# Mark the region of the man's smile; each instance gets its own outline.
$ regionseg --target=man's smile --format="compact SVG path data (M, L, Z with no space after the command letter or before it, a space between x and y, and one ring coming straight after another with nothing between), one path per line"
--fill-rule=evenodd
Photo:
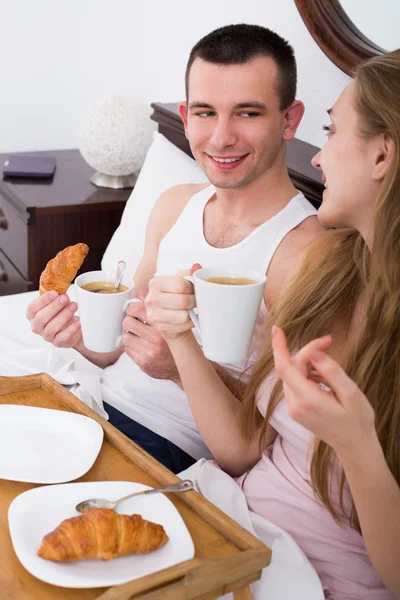
M206 155L210 160L214 166L221 170L227 171L228 170L232 170L236 168L243 163L248 154L245 154L241 156L226 156L222 157L211 155L206 153Z

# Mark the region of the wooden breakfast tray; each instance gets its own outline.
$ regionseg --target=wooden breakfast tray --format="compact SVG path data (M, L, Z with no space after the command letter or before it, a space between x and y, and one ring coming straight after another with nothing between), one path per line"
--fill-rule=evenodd
M63 588L47 584L29 574L21 565L14 552L9 533L8 522L8 508L13 499L20 493L38 485L0 479L0 595L2 599L35 600L87 600L91 599L104 600L187 600L191 599L211 600L233 590L235 600L247 600L251 598L250 583L259 579L262 569L270 563L271 550L194 490L177 495L167 494L179 511L192 537L195 547L195 558L125 584L108 588L80 589ZM76 481L102 481L106 480L133 481L156 487L172 484L180 479L131 441L46 374L38 374L21 377L0 377L0 403L36 406L80 413L92 418L100 423L104 431L104 441L99 455L90 471Z

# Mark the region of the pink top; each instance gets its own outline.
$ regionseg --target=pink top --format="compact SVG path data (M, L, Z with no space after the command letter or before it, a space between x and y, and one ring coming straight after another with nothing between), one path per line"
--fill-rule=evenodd
M393 600L394 596L385 588L370 562L362 536L349 526L341 527L336 523L331 515L314 496L311 485L310 468L313 435L290 417L287 403L284 398L278 405L269 421L278 433L275 440L252 470L237 480L244 492L250 510L264 517L289 533L303 550L319 575L327 597L331 600ZM258 403L259 410L264 415L275 378L269 378L263 385ZM338 498L339 484L333 480L332 485L333 494ZM346 511L350 505L350 499L348 491L345 500Z

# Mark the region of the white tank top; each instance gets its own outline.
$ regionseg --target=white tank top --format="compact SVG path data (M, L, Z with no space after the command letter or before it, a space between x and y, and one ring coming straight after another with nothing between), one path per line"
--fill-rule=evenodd
M208 186L191 198L174 225L160 243L158 257L156 274L163 275L175 274L177 270L188 269L196 262L206 266L244 266L267 273L270 262L277 248L287 233L307 218L316 214L316 210L300 192L277 214L251 232L244 240L228 248L217 248L209 245L204 236L203 219L205 206L215 193L215 186ZM147 375L124 353L116 363L104 370L102 380L103 400L131 418L174 443L196 459L212 457L200 435L191 413L184 391L171 381L154 379ZM234 365L222 365L233 375L241 374L245 366L243 363ZM262 324L265 310L265 305L260 312L257 328ZM201 342L199 332L194 332L200 344Z
M234 245L226 248L219 248L211 246L204 237L203 220L205 206L215 193L215 186L209 186L192 197L169 232L160 243L157 265L157 275L173 274L182 269L189 269L195 263L210 267L223 266L246 267L266 273L272 258L277 248L287 233L307 218L316 214L316 210L300 192L278 213L252 231L245 239Z

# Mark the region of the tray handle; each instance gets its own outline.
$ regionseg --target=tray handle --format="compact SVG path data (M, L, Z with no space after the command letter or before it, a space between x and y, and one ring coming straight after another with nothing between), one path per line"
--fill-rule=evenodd
M197 598L202 598L209 594L211 599L214 591L221 595L232 590L232 584L244 584L233 592L235 600L248 600L252 598L249 586L250 581L256 581L260 577L262 569L270 563L270 551L266 547L248 550L226 558L208 559L193 559L159 572L128 583L110 588L96 599L101 600L193 600ZM228 585L230 589L226 589Z

